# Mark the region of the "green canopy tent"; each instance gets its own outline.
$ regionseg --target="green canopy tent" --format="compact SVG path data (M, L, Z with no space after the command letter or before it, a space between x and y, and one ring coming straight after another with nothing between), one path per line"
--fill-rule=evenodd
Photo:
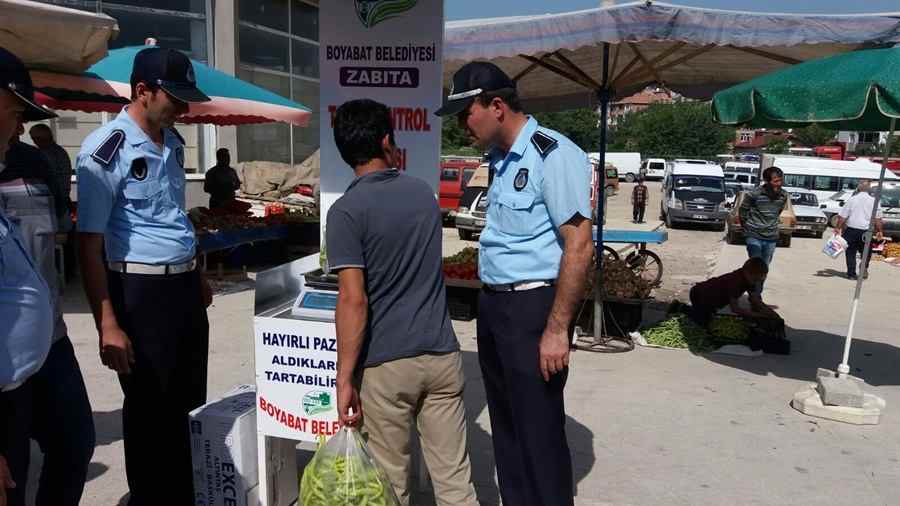
M800 127L815 123L831 128L845 130L888 131L880 175L863 255L864 260L871 252L872 229L879 208L890 147L894 134L896 119L900 117L900 47L884 49L862 50L805 62L737 85L717 93L713 98L712 110L715 120L723 124L765 128L785 128ZM843 378L850 373L848 362L862 286L868 269L867 264L862 261L862 273L856 284L842 359L837 372Z

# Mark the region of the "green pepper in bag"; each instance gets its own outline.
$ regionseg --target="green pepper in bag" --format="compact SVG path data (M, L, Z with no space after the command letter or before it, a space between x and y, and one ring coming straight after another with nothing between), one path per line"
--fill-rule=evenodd
M399 502L382 468L371 455L358 431L345 427L326 442L321 437L319 446L313 458L304 469L300 483L300 506L399 506Z

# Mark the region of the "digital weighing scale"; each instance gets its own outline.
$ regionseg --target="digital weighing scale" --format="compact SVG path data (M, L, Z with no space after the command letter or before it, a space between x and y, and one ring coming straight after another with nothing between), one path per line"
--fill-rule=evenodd
M295 300L291 310L293 316L315 321L328 322L334 322L338 291L338 279L336 274L326 274L321 269L301 275L300 293Z

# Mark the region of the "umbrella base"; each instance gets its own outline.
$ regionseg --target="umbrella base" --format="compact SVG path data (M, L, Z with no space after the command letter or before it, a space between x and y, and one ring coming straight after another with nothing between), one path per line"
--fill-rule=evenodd
M863 407L859 408L823 404L822 399L815 384L811 384L806 388L796 393L791 403L792 407L804 414L815 417L857 425L879 425L881 414L886 406L886 402L881 398L871 394L864 394Z

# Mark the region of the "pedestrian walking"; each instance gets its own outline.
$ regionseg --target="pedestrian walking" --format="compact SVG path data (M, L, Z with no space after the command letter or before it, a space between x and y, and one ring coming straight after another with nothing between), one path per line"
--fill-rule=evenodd
M188 103L210 100L197 88L190 60L179 51L154 47L136 53L131 79L132 100L116 118L91 134L85 141L76 161L79 190L79 246L83 280L100 338L101 362L117 373L124 396L122 415L126 470L132 506L193 503L192 470L187 413L206 402L208 327L206 308L211 303L211 291L198 267L195 231L185 211L184 141L173 127L177 118L188 111Z
M847 246L845 254L848 279L856 280L858 275L857 264L857 255L860 259L860 265L865 261L865 268L861 268L864 277L868 277L868 269L871 259L871 250L867 257L863 258L866 240L872 223L872 212L876 201L870 193L872 184L867 180L863 180L858 183L857 192L845 202L839 213L835 230L835 235L842 235L847 242ZM875 224L876 240L883 240L883 212L878 208L875 218Z
M783 172L780 168L773 166L764 170L763 175L764 184L746 193L739 209L737 224L743 227L746 238L746 246L749 258L761 258L767 266L771 265L779 237L779 227L781 215L785 210L792 212L792 208L790 195L783 189ZM762 293L765 281L759 281L751 292L749 298L754 310L758 311L763 308Z
M70 207L71 179L73 175L71 160L67 151L57 143L50 127L42 122L33 126L29 130L29 135L33 142L46 158L54 175L57 179L57 183L64 197L64 203L68 209Z
M217 161L216 165L208 170L205 176L204 191L210 194L209 205L210 210L221 207L230 201L234 199L235 191L239 189L241 184L236 171L230 165L231 158L228 149L224 148L219 148L216 153L216 157Z
M637 182L632 192L631 201L633 208L633 223L644 223L644 216L648 200L648 188L644 182L644 178L642 175L637 177Z
M29 254L26 244L17 226L0 207L0 455L0 506L24 506L25 502L33 411L32 379L44 364L50 348L54 321L50 290L38 267ZM10 142L20 129L23 121L34 121L52 118L54 114L35 104L31 78L22 61L4 48L0 48L0 175L6 168L6 157Z
M476 61L463 66L453 77L450 94L437 114L456 117L478 148L489 150L490 180L486 226L480 237L479 270L484 287L479 296L477 335L480 362L487 397L502 504L521 505L565 506L573 504L572 463L565 432L566 419L563 393L568 374L571 328L576 302L581 298L594 247L591 237L590 164L585 153L564 135L539 126L536 120L523 112L513 81L494 64Z
M464 379L459 345L449 318L442 268L442 216L430 185L397 169L402 156L395 144L389 107L370 100L353 100L338 107L334 119L334 139L341 156L357 175L343 196L329 210L327 220L327 252L330 269L338 272L339 292L336 313L338 359L337 370L337 406L341 423L352 426L362 424L371 452L385 470L402 505L410 502L411 434L417 429L438 506L477 505L466 442L467 438L463 397Z

